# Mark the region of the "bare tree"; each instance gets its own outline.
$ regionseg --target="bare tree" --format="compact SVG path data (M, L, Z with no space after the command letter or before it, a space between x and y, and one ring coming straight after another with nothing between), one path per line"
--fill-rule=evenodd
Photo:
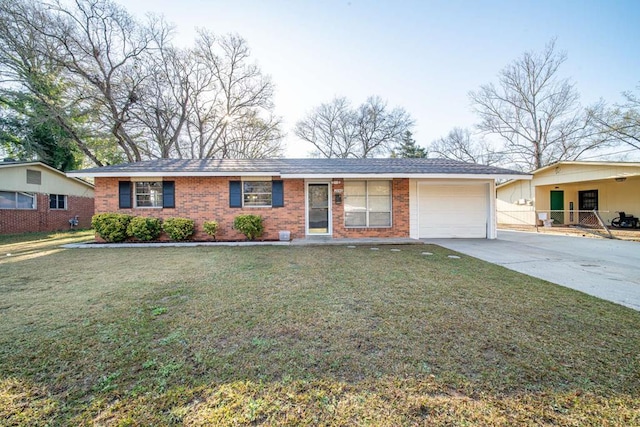
M502 163L504 160L504 154L496 150L485 139L473 139L470 130L457 127L455 126L447 135L432 142L429 147L429 153L443 158L486 165L496 165Z
M579 95L573 83L559 77L559 68L567 59L566 53L555 51L555 40L551 40L542 53L526 52L523 56L510 64L499 73L497 86L492 83L481 86L480 90L470 92L469 96L481 120L477 128L486 133L498 135L504 140L505 145L503 150L510 160L524 169L536 169L557 161L578 159L585 152L599 148L607 143L593 125L593 120L579 104Z
M266 121L254 111L245 113L240 119L238 123L234 123L226 132L224 145L226 150L226 158L274 158L281 157L283 153L282 140L282 135L280 131L281 125L280 120L270 116Z
M192 87L190 95L191 108L187 122L187 137L180 150L191 153L192 158L240 158L278 156L282 155L280 124L280 119L273 114L272 100L274 87L270 79L262 74L258 67L249 61L250 52L245 40L235 34L219 37L201 29L193 55L195 62L191 63L192 74L189 80Z
M107 127L129 161L138 161L142 159L142 153L129 128L132 108L139 99L138 91L146 76L138 72L141 63L147 61L151 52L150 48L154 37L149 26L142 25L134 20L122 7L108 0L76 0L71 7L59 1L46 5L48 24L38 29L43 37L43 42L48 46L47 53L53 60L66 70L77 92L75 98L96 109L100 125Z
M314 109L307 117L296 124L294 132L299 138L313 144L317 151L313 154L319 157L332 158L358 157L356 143L357 131L355 125L355 117L347 98L336 98L329 103L322 104Z
M636 149L640 150L640 97L631 92L624 92L625 101L623 104L617 105L609 109L603 104L596 106L589 111L591 115L601 130L603 132L616 141L626 144Z
M379 97L375 96L368 98L366 102L359 107L357 111L356 120L358 140L363 158L388 154L397 144L401 143L404 133L412 127L414 123L409 114L403 108L395 108L389 111L386 103Z
M136 93L137 99L130 111L131 120L129 126L138 136L136 141L144 156L150 158L169 158L179 156L178 144L189 115L191 107L190 102L192 87L191 77L194 72L192 53L188 50L175 48L170 43L170 28L159 19L151 18L151 25L159 30L151 32L155 45L154 52L144 63L140 63L135 71L139 73L140 84Z
M366 102L353 110L346 98L336 98L329 103L322 104L295 125L294 133L303 140L312 144L316 150L315 155L328 158L363 158L388 155L394 147L402 142L402 138L405 132L411 129L413 121L408 113L403 108L396 108L389 110L386 103L380 97L369 97Z
M0 89L9 90L13 86L31 93L44 103L86 156L99 166L103 163L104 153L122 154L129 162L149 158L188 158L274 156L282 154L280 119L273 114L273 84L250 59L248 46L241 37L233 35L219 37L202 30L193 49L176 49L171 43L172 29L161 19L151 16L144 25L131 17L125 9L110 0L54 0L50 3L24 0L0 0ZM34 78L29 81L27 74L46 77L48 81L54 81L59 89L56 104L50 100ZM69 118L80 117L75 122Z

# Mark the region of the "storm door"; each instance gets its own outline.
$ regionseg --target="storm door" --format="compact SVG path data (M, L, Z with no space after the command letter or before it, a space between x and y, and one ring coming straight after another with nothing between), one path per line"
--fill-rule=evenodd
M578 191L579 219L581 224L590 225L597 225L597 219L593 213L594 209L596 212L598 209L598 190L589 190L585 191Z

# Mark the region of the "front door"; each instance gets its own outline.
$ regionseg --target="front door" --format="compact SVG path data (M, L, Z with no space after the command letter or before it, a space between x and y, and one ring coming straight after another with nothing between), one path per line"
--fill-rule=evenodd
M585 191L578 191L579 219L581 224L590 225L597 225L597 219L593 213L594 209L596 212L598 209L598 190L589 190ZM590 212L582 212L584 211L592 211Z
M550 208L551 210L550 215L550 219L553 219L555 224L564 224L564 191L550 191Z
M307 197L308 201L307 210L307 229L309 234L324 235L330 234L330 225L329 221L330 217L330 208L329 185L328 183L309 183L307 189Z

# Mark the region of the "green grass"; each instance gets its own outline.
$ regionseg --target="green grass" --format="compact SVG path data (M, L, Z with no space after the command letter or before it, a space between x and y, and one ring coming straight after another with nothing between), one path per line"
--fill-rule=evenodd
M415 425L640 425L640 313L471 258L450 259L448 250L431 246L414 245L370 251L368 247L220 247L63 250L57 243L91 238L90 231L32 239L0 238L0 425Z

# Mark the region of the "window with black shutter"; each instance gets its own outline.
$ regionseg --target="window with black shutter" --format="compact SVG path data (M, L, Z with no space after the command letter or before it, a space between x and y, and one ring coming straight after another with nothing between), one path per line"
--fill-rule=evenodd
M272 181L272 207L284 207L283 181L279 180L277 181Z
M229 206L233 208L242 207L242 181L229 181Z
M119 208L121 209L132 208L132 200L131 181L119 181Z
M175 208L175 181L163 181L163 185L162 208Z

